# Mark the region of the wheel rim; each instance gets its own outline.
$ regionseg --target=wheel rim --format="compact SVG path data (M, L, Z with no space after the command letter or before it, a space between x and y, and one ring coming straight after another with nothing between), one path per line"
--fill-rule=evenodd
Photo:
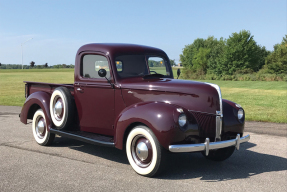
M46 128L45 121L43 117L39 116L36 121L35 124L35 131L38 138L43 139L46 133Z
M63 101L60 97L56 97L58 98L55 98L54 107L53 111L55 119L58 121L61 121L63 117L64 112L64 108Z
M140 167L146 167L150 165L152 158L153 150L152 152L152 147L150 142L145 136L141 135L137 135L133 140L132 142L131 149L132 156L135 163Z

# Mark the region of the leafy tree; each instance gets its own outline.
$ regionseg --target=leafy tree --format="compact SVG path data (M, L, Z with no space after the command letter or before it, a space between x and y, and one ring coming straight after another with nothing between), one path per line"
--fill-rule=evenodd
M222 38L221 37L218 41L216 38L212 37L208 37L206 40L205 45L206 43L206 47L210 49L210 52L207 65L207 73L213 73L219 75L221 74L221 70L220 72L218 65L221 63L222 63L224 51L225 51L226 44L226 40L225 40Z
M234 33L228 38L226 42L226 46L222 62L218 65L220 71L224 74L232 75L236 70L240 69L240 70L248 68L254 70L254 71L259 69L258 68L260 64L260 59L258 54L259 52L258 46L250 32L245 30L243 30L238 33Z
M175 66L176 65L175 60L176 59L172 60L170 58L170 62L171 66Z
M31 61L30 64L31 67L34 67L35 63L34 61Z
M277 44L274 46L274 50L271 54L267 56L265 63L266 63L265 68L267 68L269 73L274 73L278 74L283 73L287 73L287 35L284 36L282 41L281 44Z
M199 38L195 40L194 41L192 44L188 45L186 45L184 49L182 54L180 54L180 58L181 64L182 64L184 68L188 69L193 70L193 58L196 53L199 49L200 47L204 47L204 39Z
M188 45L183 49L183 53L180 56L181 63L182 63L186 70L187 69L194 71L192 72L200 71L204 73L208 72L209 70L211 74L216 72L218 67L217 66L218 64L225 47L225 42L222 37L220 40L218 40L212 36L211 36L206 39L197 38L192 44Z
M203 71L205 74L207 70L207 66L210 53L211 49L200 47L198 51L195 51L195 52L192 59L193 67L194 70L197 71Z
M275 44L273 47L274 51L276 51L280 46L280 44Z
M46 68L48 68L48 63L45 63L44 66Z
M265 61L268 55L270 55L271 52L267 50L266 50L265 46L261 47L262 46L258 46L258 54L259 62L255 70L253 71L258 71L265 65Z

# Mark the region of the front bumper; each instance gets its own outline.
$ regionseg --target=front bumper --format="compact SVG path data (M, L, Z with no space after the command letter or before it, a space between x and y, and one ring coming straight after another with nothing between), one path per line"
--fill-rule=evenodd
M240 136L238 133L235 139L215 142L210 142L209 138L206 138L205 143L195 144L186 144L170 145L169 147L169 151L177 153L184 152L192 152L205 151L206 156L207 155L209 154L209 150L211 150L229 147L231 146L235 146L236 149L239 150L240 144L246 142L248 142L250 139L250 135L246 135L246 136L240 138Z

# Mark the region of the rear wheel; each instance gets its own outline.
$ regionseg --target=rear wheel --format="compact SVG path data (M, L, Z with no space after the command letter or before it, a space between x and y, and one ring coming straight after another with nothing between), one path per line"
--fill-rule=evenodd
M74 117L74 110L75 110L73 98L70 92L67 88L63 87L57 87L52 94L50 102L50 110L51 118L53 123L57 128L58 129L68 129L71 124L72 124Z
M160 173L164 166L165 157L164 159L165 150L161 146L157 139L151 130L145 126L136 126L129 134L126 143L126 151L129 162L133 169L139 174L144 176L151 177L156 175Z
M47 128L46 119L42 109L40 109L36 111L33 117L32 128L32 130L34 138L39 145L47 146L52 144L53 141L55 137L55 134L48 132Z

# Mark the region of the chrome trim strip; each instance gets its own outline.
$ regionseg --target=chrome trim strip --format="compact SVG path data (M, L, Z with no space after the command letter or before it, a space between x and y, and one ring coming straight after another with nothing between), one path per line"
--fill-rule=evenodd
M211 115L215 116L217 114L210 113L199 111L192 110L188 109L189 112L201 113L204 114Z
M246 135L246 136L240 138L240 137L239 133L236 138L231 140L222 141L214 142L210 142L209 144L209 138L206 138L206 139L205 143L195 144L188 144L170 145L169 147L169 151L177 153L184 152L192 152L205 151L205 155L206 153L208 156L209 150L211 150L218 149L233 146L235 146L237 150L239 150L240 144L243 143L248 142L250 139L250 135Z
M209 138L206 138L204 145L205 145L205 153L207 157L209 153L209 147L210 143Z
M101 145L109 147L113 147L116 145L112 142L107 142L93 139L85 137L78 135L73 134L58 130L54 129L50 127L50 132L56 134L60 136L66 137L78 140L92 144L99 145Z
M216 129L215 142L217 140L221 140L222 125L222 117L220 116L216 116Z
M238 134L236 138L236 145L235 146L237 150L239 150L240 144L240 135Z
M218 85L210 83L208 83L204 82L207 84L213 87L217 90L219 97L220 106L220 110L221 114L217 114L217 115L221 115L223 118L223 111L222 107L223 109L222 102L222 96L220 87Z
M221 111L216 111L216 116L217 114L216 121L216 130L215 141L217 140L221 140L222 126L223 111L222 96L220 87L218 85L210 83L206 83L205 81L205 84L207 84L213 87L217 90L219 96L220 110Z

